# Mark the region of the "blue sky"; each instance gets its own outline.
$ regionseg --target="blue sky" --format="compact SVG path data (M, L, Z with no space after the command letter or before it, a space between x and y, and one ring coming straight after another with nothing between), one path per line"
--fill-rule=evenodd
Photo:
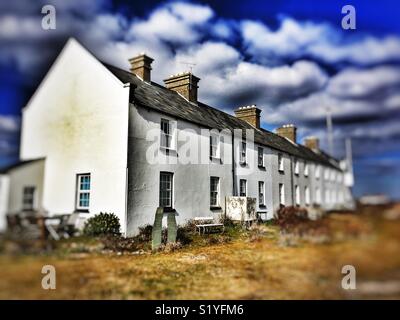
M305 0L281 1L176 1L46 0L40 1L18 0L0 3L0 167L18 160L20 110L24 106L67 39L72 35L102 60L127 69L127 59L143 51L154 58L153 79L160 83L168 75L188 69L184 62L195 62L194 73L201 78L199 95L202 101L228 112L242 105L257 104L262 110L262 125L269 130L286 123L293 123L298 127L300 139L310 134L320 136L322 147L326 148L325 114L328 107L333 112L335 156L344 156L344 138L352 137L356 178L355 194L384 193L400 199L400 21L396 1L311 1ZM41 25L41 9L44 4L54 4L57 14L57 30L42 30ZM356 8L357 30L343 30L341 26L341 7L350 3Z

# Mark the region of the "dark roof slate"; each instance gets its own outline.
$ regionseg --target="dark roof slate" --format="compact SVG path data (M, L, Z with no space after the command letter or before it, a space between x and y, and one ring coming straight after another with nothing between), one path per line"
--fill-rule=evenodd
M176 92L168 89L154 82L150 83L144 82L135 75L129 72L113 66L103 63L118 79L124 83L129 83L134 85L133 103L138 105L156 110L162 113L170 115L199 125L207 128L223 130L224 129L243 129L254 129L254 138L255 142L306 160L317 162L340 170L339 164L337 160L322 153L317 153L300 144L295 144L285 138L264 129L263 128L257 129L246 122L236 117L200 102L197 105L190 102Z

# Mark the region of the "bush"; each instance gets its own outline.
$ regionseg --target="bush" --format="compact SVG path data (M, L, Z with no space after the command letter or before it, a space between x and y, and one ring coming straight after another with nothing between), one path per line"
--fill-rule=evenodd
M84 226L83 234L87 236L93 236L112 235L116 236L120 235L120 225L119 218L113 213L100 213L88 219Z

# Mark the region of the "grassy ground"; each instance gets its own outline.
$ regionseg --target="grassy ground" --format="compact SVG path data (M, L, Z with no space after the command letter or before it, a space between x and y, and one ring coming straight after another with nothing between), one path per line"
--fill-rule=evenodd
M208 241L213 245L205 245L204 239L172 252L160 252L152 254L145 250L130 252L117 252L105 250L95 240L82 244L74 240L73 251L62 246L51 253L38 255L16 255L4 254L0 256L0 299L331 299L366 298L400 298L400 220L389 220L372 210L372 214L354 215L333 214L324 220L334 232L329 238L318 235L311 236L287 234L282 236L277 226L262 225L246 232L235 232L229 236L229 241ZM57 274L57 290L43 290L41 286L41 267L46 264L55 265ZM341 267L348 264L353 265L357 272L357 289L350 292L341 288Z

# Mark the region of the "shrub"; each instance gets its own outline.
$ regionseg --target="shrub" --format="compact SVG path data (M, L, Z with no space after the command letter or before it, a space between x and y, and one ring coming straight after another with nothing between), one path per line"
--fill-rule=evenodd
M88 219L84 226L83 233L84 235L89 236L115 235L114 236L120 235L120 225L119 218L113 213L100 213Z
M139 233L137 237L139 240L144 241L151 241L152 239L152 234L153 226L149 224L139 227Z

